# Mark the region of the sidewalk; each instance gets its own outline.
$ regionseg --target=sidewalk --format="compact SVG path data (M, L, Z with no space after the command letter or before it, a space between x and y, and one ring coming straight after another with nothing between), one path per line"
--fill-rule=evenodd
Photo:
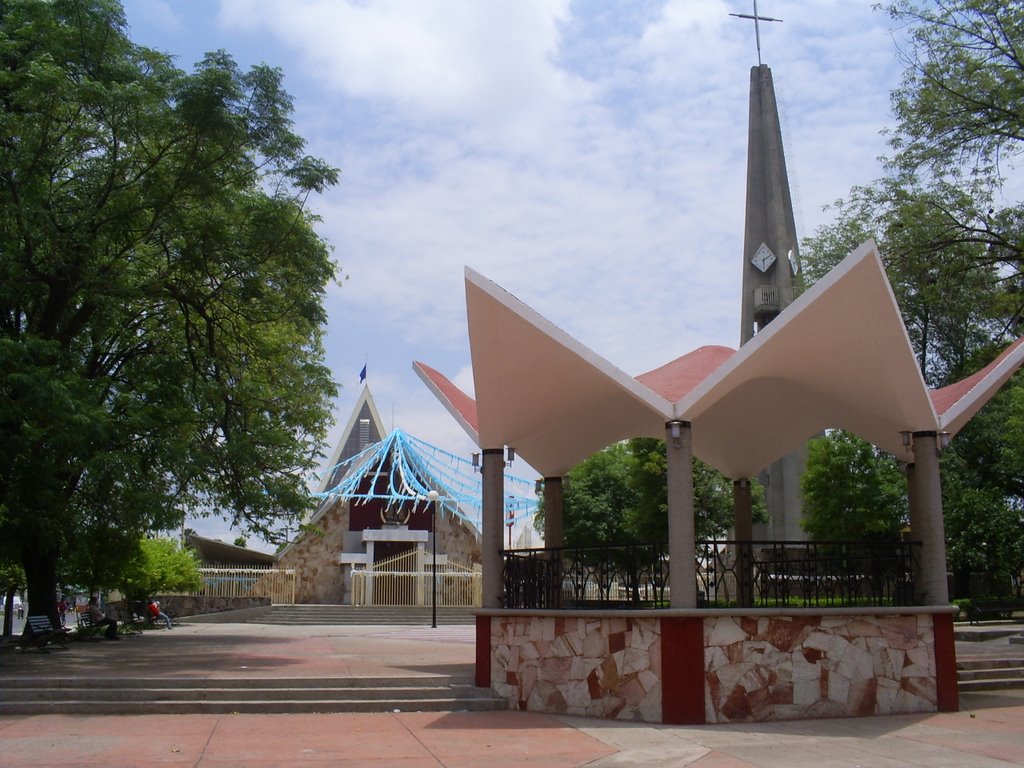
M514 712L486 712L293 715L0 716L0 764L7 766L252 766L435 767L572 766L695 766L699 768L730 766L927 766L931 768L1024 765L1024 691L963 695L961 712L911 716L696 727L642 725ZM171 631L159 630L117 642L69 643L69 651L0 653L0 675L46 678L88 676L98 684L118 676L299 677L471 674L474 654L472 627L350 627L328 626L274 627L255 624L186 624ZM987 642L972 650L996 653Z

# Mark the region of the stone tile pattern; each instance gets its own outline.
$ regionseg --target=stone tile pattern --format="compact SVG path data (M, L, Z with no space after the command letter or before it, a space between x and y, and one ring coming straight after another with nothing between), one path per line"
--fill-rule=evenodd
M933 622L930 615L850 616L706 617L703 622L705 675L687 695L703 696L706 722L718 723L937 712L936 675ZM653 723L662 722L662 640L660 618L502 616L490 619L491 684L494 691L508 700L512 709Z
M931 615L746 617L711 617L704 619L705 673L705 714L707 723L783 720L931 712L937 711L934 633Z
M653 618L508 616L491 618L491 673L493 690L508 700L511 708L543 713L585 716L632 721L662 722L660 620Z

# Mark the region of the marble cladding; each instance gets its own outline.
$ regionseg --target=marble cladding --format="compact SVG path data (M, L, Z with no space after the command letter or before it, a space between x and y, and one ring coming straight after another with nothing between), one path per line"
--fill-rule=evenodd
M937 711L936 670L932 616L926 615L752 617L724 616L704 619L705 713L707 723L802 719L930 712Z
M690 691L670 692L673 697L703 695L706 723L765 721L929 712L937 711L934 633L931 615L906 615L707 617L703 619L704 680ZM662 639L660 618L580 616L494 616L491 621L491 676L493 689L517 710L645 722L662 722Z
M662 722L660 621L654 618L508 616L491 618L491 670L493 690L508 700L511 708L530 711L632 721Z

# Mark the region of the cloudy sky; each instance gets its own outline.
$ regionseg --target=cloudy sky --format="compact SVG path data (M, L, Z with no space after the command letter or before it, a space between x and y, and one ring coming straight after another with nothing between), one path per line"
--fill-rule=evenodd
M635 376L704 344L738 345L749 73L757 61L754 25L728 14L753 12L750 0L255 0L125 0L130 35L136 42L173 54L187 70L208 50L225 48L242 67L263 62L280 68L295 103L295 127L313 153L342 169L341 184L314 203L344 279L329 295L328 363L342 388L335 404L334 444L359 394L358 375L362 365L386 427L398 426L450 451L468 456L474 446L411 370L412 360L424 360L472 392L463 277L466 264L483 273L614 364ZM892 124L888 99L902 72L897 50L901 33L869 0L761 0L758 12L784 21L760 24L762 59L773 71L800 237L831 220L824 206L880 176L881 131ZM519 461L512 471L532 476Z

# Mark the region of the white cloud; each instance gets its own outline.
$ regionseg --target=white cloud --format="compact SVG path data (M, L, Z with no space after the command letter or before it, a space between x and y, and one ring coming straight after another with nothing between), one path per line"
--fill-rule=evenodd
M447 123L457 132L468 124L490 135L499 133L506 142L517 138L531 143L543 138L545 116L576 99L581 82L551 64L558 42L558 26L568 18L568 0L538 0L496 4L465 0L387 0L369 3L341 2L334 0L295 0L270 4L254 0L225 0L218 21L227 27L260 28L278 37L299 52L305 69L329 88L360 99L383 100L404 119L419 124L435 121Z
M702 344L738 344L749 72L756 59L753 24L728 15L752 10L741 0L581 3L564 0L376 0L361 2L334 0L223 0L217 21L219 44L282 54L286 85L296 98L297 129L315 151L343 169L341 185L315 204L349 282L330 296L329 360L345 386L335 416L343 426L358 393L353 377L369 354L370 380L383 415L394 404L398 424L437 444L466 446L461 431L409 368L413 359L424 360L471 390L462 267L470 264L628 373L642 373ZM899 74L885 15L872 12L870 2L777 0L760 11L785 20L761 25L763 60L771 65L780 100L801 237L825 220L820 208L879 173L875 157L885 149L877 131L888 122L888 94Z

